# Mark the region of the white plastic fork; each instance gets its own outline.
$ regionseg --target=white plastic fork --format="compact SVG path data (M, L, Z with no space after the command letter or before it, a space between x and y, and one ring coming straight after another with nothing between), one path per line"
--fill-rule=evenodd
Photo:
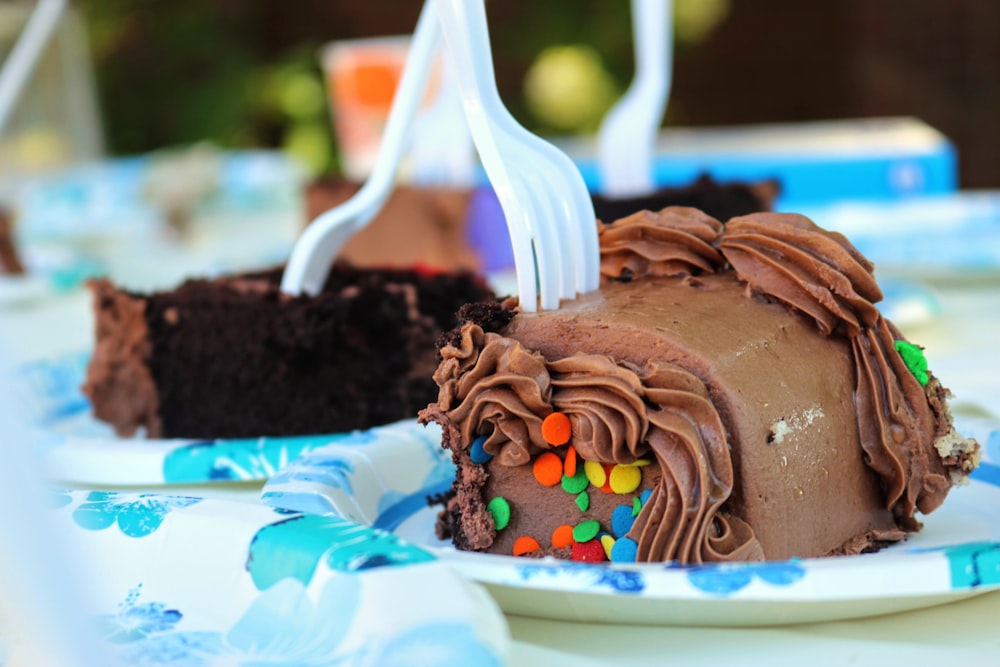
M483 0L431 0L438 15L453 70L456 75L467 122L483 166L502 206L512 241L521 310L529 312L541 309L557 309L560 299L597 289L599 281L599 255L594 210L583 179L573 162L559 150L521 127L503 105L496 87L484 4Z
M597 157L601 180L600 192L611 197L622 197L646 194L654 189L653 165L656 140L669 95L672 73L673 0L631 0L635 68L635 74L629 88L605 117L598 132L597 143Z
M418 20L404 67L387 119L377 158L371 174L359 191L347 201L321 214L303 231L293 248L282 276L281 291L293 295L316 295L321 291L337 252L353 234L368 224L378 213L391 193L396 173L407 145L407 141L425 89L441 33L434 13L430 5L425 5Z

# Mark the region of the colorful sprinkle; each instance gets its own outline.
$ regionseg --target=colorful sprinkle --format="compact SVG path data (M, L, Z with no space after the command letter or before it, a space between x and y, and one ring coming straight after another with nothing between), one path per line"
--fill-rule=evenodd
M473 442L470 448L470 458L474 463L482 465L490 461L494 456L484 449L484 445L487 439L487 436L478 436Z
M613 510L611 520L611 531L614 536L619 538L624 536L633 526L635 519L632 513L633 507L626 505L619 505Z
M609 483L613 492L617 494L630 494L638 488L641 482L642 476L641 468L635 467L631 467L616 465L612 470L609 476Z
M544 419L541 425L541 433L544 440L549 444L555 446L562 446L569 442L571 437L571 424L568 416L560 412L553 412Z
M918 346L907 341L902 340L898 340L893 343L895 348L902 358L906 366L922 386L926 386L929 381L928 367L928 363L922 349Z
M549 452L544 452L537 457L533 465L533 472L534 476L538 482L545 486L554 486L560 483L562 476L562 461L555 453Z
M605 485L607 477L604 467L601 463L594 461L584 461L584 469L586 476L590 483L599 488Z
M572 545L571 558L574 561L589 562L603 562L605 559L605 552L603 547L598 540L592 539L584 543L577 542Z
M583 470L578 468L575 475L571 477L564 475L561 481L563 490L570 494L576 495L585 490L588 485L588 479Z
M630 538L622 537L615 542L611 550L610 560L617 563L624 562L635 563L637 556L637 543Z
M578 494L575 500L577 506L581 512L585 512L589 509L590 501L589 495L584 491Z
M564 474L569 477L575 477L577 473L577 453L574 447L571 444L567 449L564 461Z
M611 560L612 548L616 542L615 538L610 535L605 533L600 536L599 540L605 554L606 560Z
M642 459L640 458L630 463L624 464L619 464L626 467L644 467L650 465L651 461L648 459Z
M573 529L573 537L576 542L581 543L589 541L596 537L600 530L600 523L596 520L587 520L576 525Z
M633 497L632 514L633 518L637 517L640 512L642 508L642 502L639 497Z
M515 541L512 548L513 555L520 556L540 550L541 547L537 540L529 536L520 536Z
M652 489L646 489L639 496L641 504L645 505L652 493Z
M553 532L552 537L552 546L556 548L563 548L569 546L573 543L573 526L566 524L558 526Z
M497 496L491 499L487 505L487 509L493 517L496 530L503 530L509 524L511 511L509 503L505 498Z

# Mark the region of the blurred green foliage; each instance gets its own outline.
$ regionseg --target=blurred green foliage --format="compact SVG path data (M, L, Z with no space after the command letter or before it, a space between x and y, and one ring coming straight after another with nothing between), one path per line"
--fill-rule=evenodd
M110 152L124 155L207 140L225 148L281 147L298 156L315 172L336 171L336 148L322 75L317 56L321 45L332 40L411 32L422 2L414 0L79 0L77 4L87 24ZM544 133L589 131L627 85L633 71L629 3L624 0L505 0L487 4L499 87L512 112L529 128ZM598 54L597 63L578 57L600 81L598 86L583 86L591 98L570 103L589 105L582 113L548 112L549 106L525 99L525 82L533 64L547 48L582 45L584 54ZM730 0L676 0L678 23L692 22L684 16L695 16L694 29L704 31L706 7L717 14Z

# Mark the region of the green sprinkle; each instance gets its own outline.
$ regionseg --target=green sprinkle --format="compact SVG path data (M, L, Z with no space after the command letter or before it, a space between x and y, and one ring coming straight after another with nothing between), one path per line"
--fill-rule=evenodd
M511 511L508 501L502 497L494 497L487 505L487 509L493 517L496 530L503 530L509 524Z
M600 523L596 520L588 520L576 525L573 530L573 537L576 542L580 543L587 542L596 537L600 530Z
M575 495L581 493L587 488L589 481L586 476L583 465L578 465L576 473L573 477L569 477L564 474L561 483L562 489L567 493Z
M922 349L918 346L903 340L898 340L893 343L895 348L902 358L907 367L922 386L926 386L929 380L927 361Z
M590 502L588 493L584 491L577 496L575 501L577 506L581 512L586 512L589 508Z
M637 517L640 512L642 508L642 502L639 497L633 497L632 514L632 518Z

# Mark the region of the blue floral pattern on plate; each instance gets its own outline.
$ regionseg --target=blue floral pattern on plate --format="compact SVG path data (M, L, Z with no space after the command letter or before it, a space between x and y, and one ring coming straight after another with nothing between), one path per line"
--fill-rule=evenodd
M380 442L351 454L318 448L311 457L299 460L265 485L263 501L277 508L347 515L366 524L381 527L430 549L468 577L503 592L501 599L511 613L612 622L631 617L627 601L641 599L661 612L651 623L695 622L683 610L685 601L723 605L728 602L753 603L762 612L736 617L728 616L724 606L698 617L697 622L709 624L756 625L785 622L806 616L789 615L787 606L805 603L813 621L869 614L871 601L893 599L892 610L900 611L935 600L946 601L1000 584L1000 520L988 509L1000 503L1000 428L995 421L956 416L956 428L979 439L987 454L970 488L956 488L946 504L926 520L927 529L910 537L906 543L872 554L847 558L790 560L785 562L714 564L691 566L604 563L598 564L519 559L505 556L457 552L435 538L433 528L436 511L423 502L447 487L455 472L432 434L413 432L408 442ZM328 455L343 456L343 478L327 485L306 483L324 474L313 463ZM935 532L934 523L944 527L960 523L968 529L969 543L948 545L946 532ZM586 612L562 610L575 595L583 595ZM557 591L559 604L544 605L541 592ZM609 604L592 605L590 596L599 596ZM418 453L415 442L426 445L426 453ZM524 607L518 606L521 592L526 593ZM828 612L815 601L829 602Z
M395 636L375 637L364 645L346 650L342 647L360 601L360 585L354 577L343 577L327 581L314 604L302 583L288 579L280 581L261 595L227 632L179 631L174 626L181 612L167 609L163 603L148 603L140 607L148 612L144 631L119 653L125 663L139 667L158 667L182 664L194 667L218 665L268 665L298 667L367 664L385 667L423 665L442 667L499 667L501 662L498 656L477 637L472 625L455 620L432 622L409 629Z
M170 512L175 509L189 507L200 502L200 498L146 494L129 494L114 492L94 491L89 493L84 501L73 511L73 518L76 524L88 530L103 530L117 523L122 533L130 537L144 537L156 531Z
M19 391L18 400L36 428L34 442L57 479L82 485L158 485L265 480L282 470L286 465L319 447L332 444L354 447L367 445L380 439L377 432L368 430L345 433L235 439L177 439L117 438L109 427L90 416L90 403L81 390L89 357L89 353L73 353L58 358L41 360L24 365L16 370ZM119 454L128 447L128 466Z
M75 533L83 562L90 563L104 611L95 617L94 628L123 664L151 667L254 665L318 666L323 665L416 665L498 667L505 663L508 637L499 609L425 550L408 544L393 535L335 518L285 513L255 504L169 496L91 491L52 491L50 503L52 515L68 533ZM125 590L123 601L115 601L111 593ZM105 530L117 524L121 530Z

